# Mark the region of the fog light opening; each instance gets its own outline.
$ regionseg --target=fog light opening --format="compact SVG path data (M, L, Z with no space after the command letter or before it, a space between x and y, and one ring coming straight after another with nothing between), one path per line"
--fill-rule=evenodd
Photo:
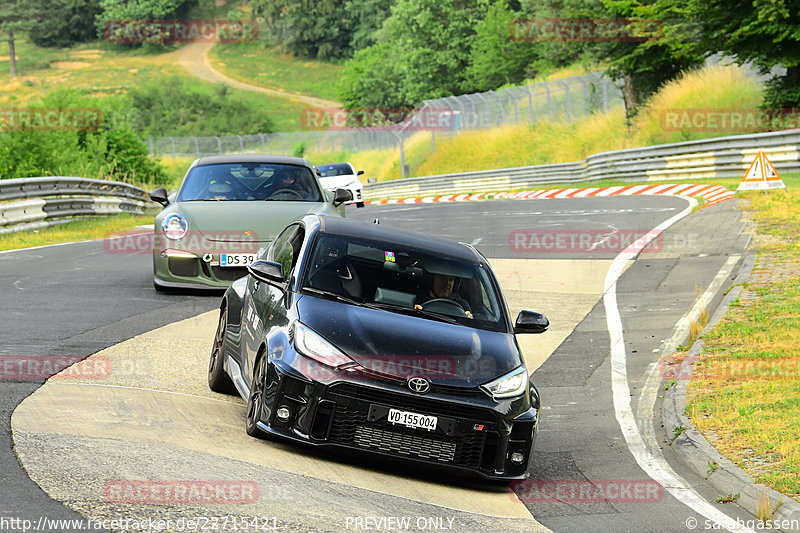
M513 464L517 464L518 465L523 463L525 458L523 453L518 451L515 451L510 454L510 459Z
M291 412L288 406L282 405L277 408L276 415L280 421L284 422L288 421L291 415Z

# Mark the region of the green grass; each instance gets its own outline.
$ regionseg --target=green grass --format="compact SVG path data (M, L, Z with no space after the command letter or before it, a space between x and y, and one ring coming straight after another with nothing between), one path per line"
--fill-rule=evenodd
M153 224L153 215L136 216L127 214L121 214L104 217L88 218L37 230L4 234L0 234L0 250L8 250L28 248L54 244L92 240L103 238L115 233L132 229L138 225Z
M774 275L760 277L748 284L756 299L735 301L723 320L707 334L701 358L695 365L695 377L689 386L688 409L696 426L702 431L719 437L714 443L725 455L752 474L757 480L800 501L800 222L796 219L800 208L800 175L782 176L788 189L770 191L768 195L758 191L736 193L750 202L759 234L773 237L759 248L756 271L763 268ZM776 278L773 273L783 269L784 274Z
M106 96L125 92L130 88L141 84L142 80L157 80L176 76L186 79L188 83L205 91L213 91L215 84L192 77L179 65L176 49L141 49L125 50L100 42L80 45L69 49L45 49L37 47L23 39L17 41L18 66L19 76L13 80L8 78L9 67L7 41L0 42L0 106L22 106L34 103L56 88L72 88L82 93L94 96ZM291 131L300 129L300 116L307 105L297 102L256 92L230 88L231 94L236 94L251 106L269 109L275 131Z
M300 59L281 52L277 47L267 46L260 42L235 44L215 44L208 55L214 68L239 81L265 88L317 97L337 101L336 85L344 67L340 65L307 59Z

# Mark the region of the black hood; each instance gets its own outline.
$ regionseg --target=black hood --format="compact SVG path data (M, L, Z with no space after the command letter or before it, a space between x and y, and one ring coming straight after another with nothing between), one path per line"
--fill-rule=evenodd
M521 359L513 334L489 331L424 318L368 308L306 295L299 298L297 306L299 320L319 334L368 370L403 379L413 376L424 376L436 384L458 387L476 387L512 370L521 364Z

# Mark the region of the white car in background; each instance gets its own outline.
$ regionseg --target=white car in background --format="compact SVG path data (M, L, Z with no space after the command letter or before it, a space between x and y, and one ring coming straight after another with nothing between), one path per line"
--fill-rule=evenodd
M354 204L358 207L364 207L363 194L363 184L357 176L364 174L364 170L355 171L354 167L349 163L334 163L319 165L315 168L318 170L320 184L327 190L334 191L338 188L343 188L349 190L353 196L353 200L347 203Z

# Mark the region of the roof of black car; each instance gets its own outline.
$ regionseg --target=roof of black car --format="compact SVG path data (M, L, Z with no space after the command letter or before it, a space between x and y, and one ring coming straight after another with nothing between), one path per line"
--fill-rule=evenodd
M234 155L225 155L205 157L197 159L196 166L214 164L237 163L245 163L249 162L262 163L269 163L286 164L308 166L309 162L304 158L289 156L259 154L238 154Z
M478 259L474 251L466 246L444 238L410 230L394 227L387 224L376 224L336 217L326 216L318 216L320 223L320 231L324 233L363 238L391 243L415 248L470 261L474 261Z

